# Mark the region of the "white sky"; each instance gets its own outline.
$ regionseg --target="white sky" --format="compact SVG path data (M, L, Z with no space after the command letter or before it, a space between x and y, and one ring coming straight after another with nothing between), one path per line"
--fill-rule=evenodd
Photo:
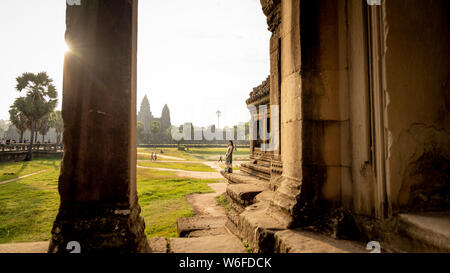
M252 88L260 84L269 74L269 40L270 36L259 0L139 0L138 91L138 109L145 93L149 98L153 115L159 117L165 103L169 105L173 125L191 121L197 126L205 126L217 123L216 110L222 110L221 127L234 125L241 121L248 121L249 117L245 102ZM15 89L15 78L24 72L32 72L47 71L54 80L60 95L62 91L62 78L63 56L66 47L64 42L65 22L65 0L2 0L0 12L0 119L9 119L8 110L14 99L20 95Z

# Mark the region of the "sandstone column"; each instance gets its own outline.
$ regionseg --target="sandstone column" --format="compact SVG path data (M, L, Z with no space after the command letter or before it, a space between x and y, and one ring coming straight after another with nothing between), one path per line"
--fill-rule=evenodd
M275 217L288 226L310 225L318 216L343 205L343 200L351 207L351 171L348 105L346 10L345 1L326 0L314 1L287 0L281 2L281 78L281 135L283 172L280 185L275 194L270 207Z
M82 253L91 252L147 252L149 248L144 232L145 224L140 214L136 188L136 62L137 40L137 0L82 0L80 5L67 6L66 19L66 41L72 50L65 56L62 112L65 128L63 140L65 149L59 182L59 191L61 199L60 208L53 227L49 252L65 252L69 241L79 241Z

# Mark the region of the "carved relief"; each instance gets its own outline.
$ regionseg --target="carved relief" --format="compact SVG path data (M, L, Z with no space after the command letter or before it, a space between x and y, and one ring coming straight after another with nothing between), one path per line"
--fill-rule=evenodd
M264 13L267 17L267 22L269 27L269 31L274 32L278 27L281 22L280 6L281 0L260 0L263 10Z

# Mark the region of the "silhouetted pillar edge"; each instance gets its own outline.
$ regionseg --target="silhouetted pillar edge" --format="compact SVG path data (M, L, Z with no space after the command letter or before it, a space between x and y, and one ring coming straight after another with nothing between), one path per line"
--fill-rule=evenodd
M67 6L66 17L66 40L72 50L65 55L62 111L65 126L64 137L64 153L58 187L61 199L61 205L52 230L49 253L67 253L67 244L72 241L79 242L82 253L103 252L119 252L123 253L148 252L149 248L145 234L145 223L140 214L141 209L138 203L136 185L136 85L137 43L137 0L92 0L81 1L81 5Z

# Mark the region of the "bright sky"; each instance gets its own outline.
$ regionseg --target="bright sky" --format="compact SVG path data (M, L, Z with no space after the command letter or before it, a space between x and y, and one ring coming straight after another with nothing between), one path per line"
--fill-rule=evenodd
M243 121L248 121L249 117L245 102L252 88L260 84L269 74L269 43L270 33L267 29L266 20L258 0L139 0L138 86L138 110L144 94L149 97L153 115L159 117L164 104L168 104L171 112L172 123L177 125L192 121L197 126L205 126L217 123L216 110L222 110L221 126L231 126ZM0 33L2 38L0 45L0 119L9 119L8 108L19 94L15 89L15 78L24 72L34 72L47 71L54 80L61 97L63 57L66 46L64 42L65 22L65 0L2 0L0 12Z

